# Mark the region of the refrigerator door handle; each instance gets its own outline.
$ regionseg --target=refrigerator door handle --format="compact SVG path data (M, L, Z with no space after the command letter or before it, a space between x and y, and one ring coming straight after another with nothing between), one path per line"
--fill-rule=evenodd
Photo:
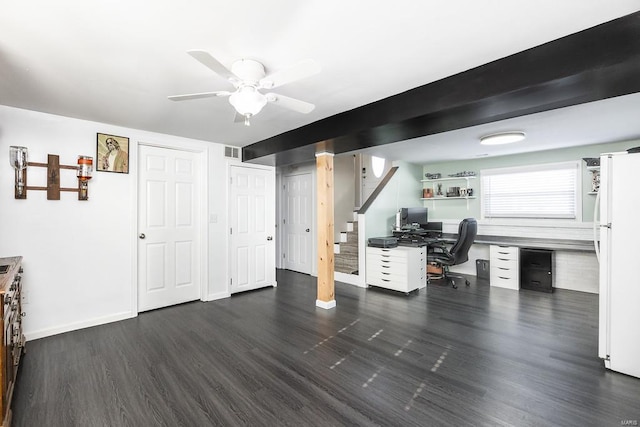
M600 191L597 192L595 201L594 205L593 222L593 237L594 245L597 261L600 264L600 254L599 239L598 226L600 218ZM602 225L599 226L602 227Z

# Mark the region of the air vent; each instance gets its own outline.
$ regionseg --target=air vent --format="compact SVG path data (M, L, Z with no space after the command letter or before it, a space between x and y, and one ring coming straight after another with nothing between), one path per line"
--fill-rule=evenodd
M225 146L225 157L238 159L239 157L239 150L237 147L233 147Z

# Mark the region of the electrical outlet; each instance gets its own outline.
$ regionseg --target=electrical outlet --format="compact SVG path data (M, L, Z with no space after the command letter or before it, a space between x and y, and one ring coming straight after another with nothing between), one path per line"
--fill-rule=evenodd
M28 291L22 290L21 297L21 304L28 304L29 300L28 295Z

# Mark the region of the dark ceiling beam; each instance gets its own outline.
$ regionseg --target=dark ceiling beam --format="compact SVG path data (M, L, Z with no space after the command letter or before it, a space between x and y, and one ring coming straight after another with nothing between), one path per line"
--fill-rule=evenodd
M242 149L243 161L276 166L312 161L317 151L328 151L338 154L462 128L633 93L640 92L640 11L620 18L512 55L469 70L361 107L326 118L302 127L247 146Z

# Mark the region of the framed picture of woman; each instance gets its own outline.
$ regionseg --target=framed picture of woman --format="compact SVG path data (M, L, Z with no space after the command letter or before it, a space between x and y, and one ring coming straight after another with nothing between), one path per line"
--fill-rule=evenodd
M97 162L96 171L123 173L129 174L129 138L119 136L97 133Z

